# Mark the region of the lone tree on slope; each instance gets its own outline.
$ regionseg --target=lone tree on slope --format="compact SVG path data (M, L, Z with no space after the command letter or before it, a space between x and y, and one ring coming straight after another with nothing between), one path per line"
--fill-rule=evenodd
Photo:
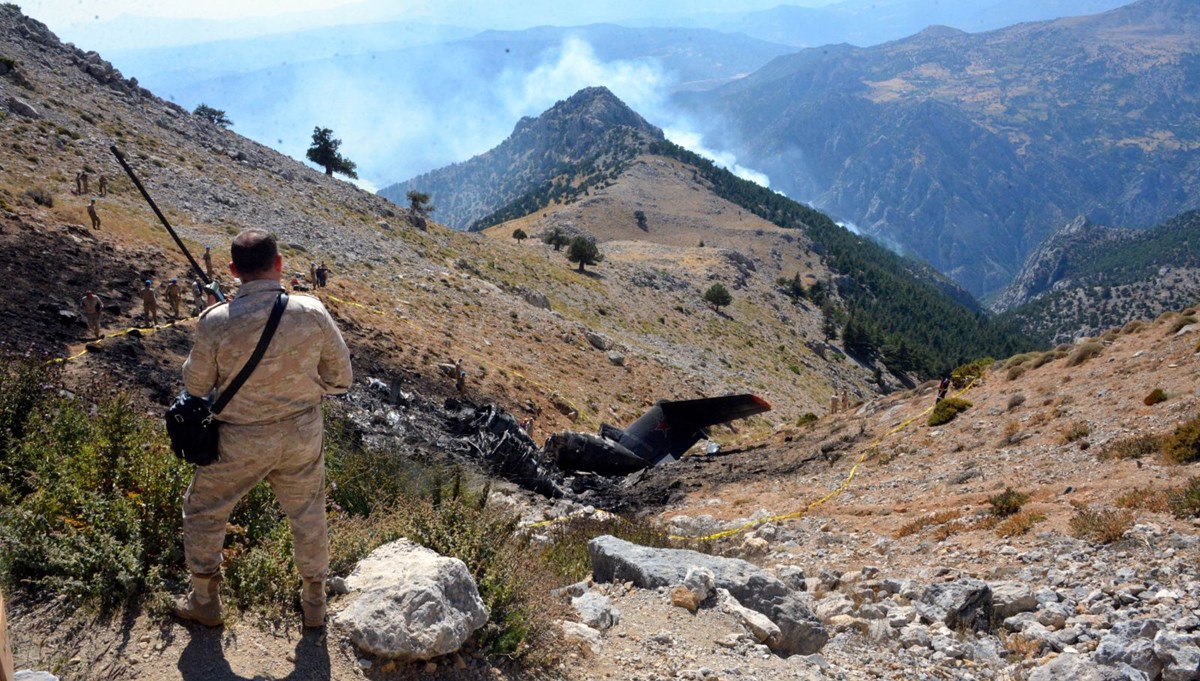
M524 230L520 228L516 228L512 234L513 238L518 241L519 244L523 242L528 236Z
M436 209L429 203L430 199L430 194L416 190L409 190L406 195L410 203L410 210L409 219L411 224L421 230L425 230L427 226L427 216Z
M595 265L603 261L603 256L599 251L594 241L583 236L577 236L570 241L568 249L567 258L570 262L578 263L578 272L585 272L585 265Z
M212 124L222 128L227 128L234 123L226 116L226 111L207 106L207 104L201 103L194 109L193 114Z
M543 237L543 243L553 246L555 251L560 251L562 246L566 245L570 242L558 227L554 227L551 231L547 232Z
M732 301L732 297L728 290L720 283L713 283L703 295L703 300L713 306L713 309L719 312L721 307L729 305Z
M635 210L634 215L637 225L640 229L644 231L648 231L648 224L646 215L644 211L640 210Z
M314 163L324 168L327 175L331 176L336 172L352 179L358 179L355 163L337 153L342 141L332 137L333 133L331 129L316 126L312 136L312 143L305 156Z

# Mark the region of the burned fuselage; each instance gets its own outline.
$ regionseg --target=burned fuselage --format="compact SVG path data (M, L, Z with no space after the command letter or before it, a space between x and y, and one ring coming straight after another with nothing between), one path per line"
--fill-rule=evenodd
M561 469L585 471L608 475L622 475L679 458L699 440L707 438L706 428L768 411L772 408L764 399L753 395L743 394L678 401L659 401L625 430L603 423L599 435L567 431L551 435L544 448Z

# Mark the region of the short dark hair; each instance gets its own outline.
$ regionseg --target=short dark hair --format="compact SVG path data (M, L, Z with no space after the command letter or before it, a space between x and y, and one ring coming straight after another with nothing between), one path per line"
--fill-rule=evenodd
M236 236L231 245L231 258L234 266L241 275L254 275L262 273L273 267L278 253L277 243L275 237L264 229L250 229L242 232Z

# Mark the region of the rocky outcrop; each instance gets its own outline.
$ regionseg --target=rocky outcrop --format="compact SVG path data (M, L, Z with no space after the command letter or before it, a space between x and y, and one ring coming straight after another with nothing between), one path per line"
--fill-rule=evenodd
M608 535L591 540L588 547L593 570L593 578L598 582L629 581L642 588L672 587L686 582L691 571L697 567L712 574L714 588L727 590L741 605L763 615L779 628L781 634L771 649L783 655L811 654L820 650L828 640L828 634L820 621L786 584L753 564L737 559L712 556L688 550L646 548ZM693 572L693 581L699 579Z
M464 563L457 559L444 557L407 539L402 539L377 548L357 565L345 582L354 595L350 605L336 615L335 622L348 632L353 643L362 650L382 657L403 660L424 660L458 651L470 636L487 622L488 613L479 595L476 585Z

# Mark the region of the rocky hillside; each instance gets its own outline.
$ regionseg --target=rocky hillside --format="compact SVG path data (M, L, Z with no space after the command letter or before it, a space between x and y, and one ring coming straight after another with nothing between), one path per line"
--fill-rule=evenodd
M406 194L411 190L428 193L437 209L439 219L458 229L472 228L482 219L538 188L564 175L574 166L596 169L595 175L603 173L615 175L637 150L652 140L662 140L662 132L648 123L603 87L582 90L537 118L525 118L518 122L512 134L499 146L470 160L427 173L381 190L381 195L399 204L407 204ZM576 186L560 186L553 188L571 195L586 190L587 184Z
M1100 227L1080 218L1066 225L1032 253L1017 278L994 303L993 308L1021 325L1031 335L1053 344L1091 335L1138 318L1154 318L1163 313L1188 307L1200 301L1200 259L1194 246L1200 239L1200 213L1193 210L1146 231Z
M779 190L812 203L925 259L979 297L997 293L1015 276L1029 252L1057 226L1082 213L1096 223L1149 226L1196 206L1200 179L1200 123L1195 92L1200 92L1200 7L1188 0L1142 0L1102 14L1015 26L979 35L935 27L907 39L867 49L838 46L811 50L780 58L749 77L713 91L688 95L683 102L698 114L732 127L711 129L714 144L726 144L746 164L768 174Z

